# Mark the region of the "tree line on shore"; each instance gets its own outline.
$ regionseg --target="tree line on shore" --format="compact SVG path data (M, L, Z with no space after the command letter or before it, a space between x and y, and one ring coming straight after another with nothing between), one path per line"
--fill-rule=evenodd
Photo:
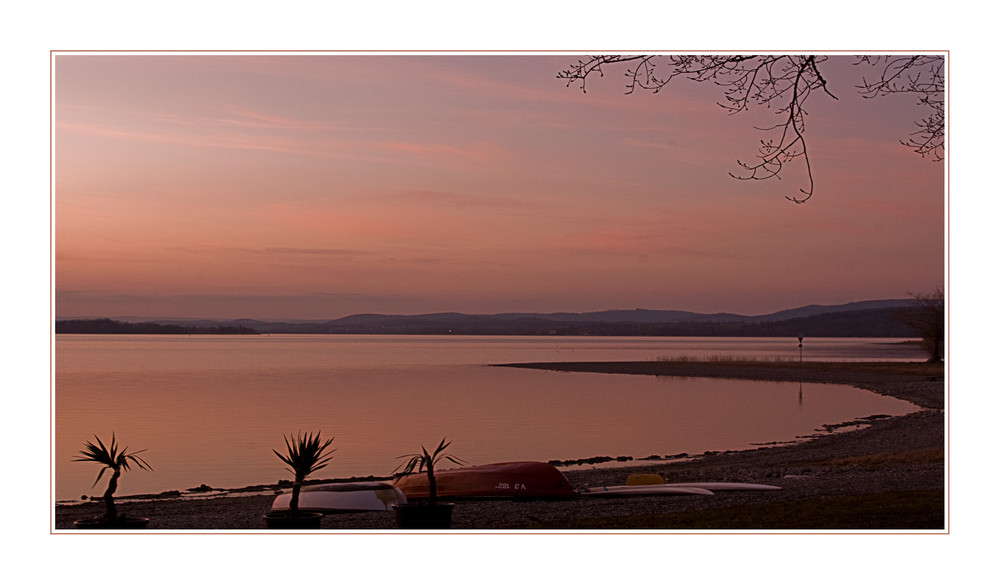
M186 335L204 334L215 335L253 335L259 333L253 329L240 324L234 325L220 325L204 327L186 326L148 322L131 323L104 318L98 319L64 320L55 322L55 333L78 334L163 334Z

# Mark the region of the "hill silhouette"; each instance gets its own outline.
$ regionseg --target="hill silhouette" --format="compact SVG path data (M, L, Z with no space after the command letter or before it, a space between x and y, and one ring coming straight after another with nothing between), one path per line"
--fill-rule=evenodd
M225 321L156 319L141 323L130 323L108 319L56 320L56 333L237 334L271 333L278 334L355 334L461 335L670 336L781 337L920 337L911 327L898 319L896 310L914 304L911 299L894 299L856 302L839 305L810 305L765 315L747 316L728 313L703 314L684 311L638 309L579 313L508 313L488 315L472 315L452 312L416 315L359 314L333 320L277 322L251 319L241 319Z

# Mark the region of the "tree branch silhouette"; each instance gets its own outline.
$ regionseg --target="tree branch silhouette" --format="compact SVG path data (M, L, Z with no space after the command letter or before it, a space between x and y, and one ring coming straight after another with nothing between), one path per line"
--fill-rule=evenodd
M799 159L805 167L807 185L785 198L800 204L811 198L815 190L815 181L805 135L806 102L816 90L837 101L820 69L829 57L817 55L600 55L585 58L558 74L558 78L567 79L567 87L577 84L586 94L588 78L596 75L603 78L605 66L625 64L625 94L632 94L638 89L658 93L677 77L701 83L710 82L723 88L724 101L718 104L730 114L737 114L756 106L772 109L781 119L775 125L756 129L769 135L760 141L755 160L747 162L737 159L741 172L728 174L738 180L755 180L780 179L786 164ZM870 82L863 78L858 88L863 97L870 98L899 93L918 94L920 104L931 108L932 115L918 123L919 129L902 143L922 155L942 161L944 145L944 59L940 56L912 56L904 57L866 56L858 58L854 66L870 65L879 72L878 78Z
M909 139L901 140L902 144L924 157L928 156L939 163L944 157L945 106L944 102L945 84L943 59L935 56L910 56L904 57L882 56L864 56L859 58L857 64L868 64L880 70L880 77L872 82L863 77L861 84L857 86L862 96L869 99L891 94L906 94L915 95L919 104L932 110L930 115L916 122L918 128Z

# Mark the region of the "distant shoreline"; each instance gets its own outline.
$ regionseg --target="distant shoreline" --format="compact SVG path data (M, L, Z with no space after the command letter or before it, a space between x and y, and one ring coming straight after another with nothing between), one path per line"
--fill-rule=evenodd
M86 334L105 335L109 334L164 335L260 335L256 330L240 325L187 326L172 324L162 324L154 322L127 322L108 319L86 319L84 320L56 320L54 329L56 334Z
M811 305L764 315L751 316L728 313L695 313L686 311L633 309L578 313L513 313L489 314L439 313L415 315L357 314L330 320L199 319L129 317L116 317L118 323L137 319L148 325L193 328L243 328L256 333L281 334L463 335L586 336L635 337L776 337L907 338L919 336L912 326L900 319L901 312L912 305L912 300L891 300L865 301L829 306ZM111 318L77 317L56 317L57 331L70 321L80 324L111 321ZM102 333L94 330L80 333Z

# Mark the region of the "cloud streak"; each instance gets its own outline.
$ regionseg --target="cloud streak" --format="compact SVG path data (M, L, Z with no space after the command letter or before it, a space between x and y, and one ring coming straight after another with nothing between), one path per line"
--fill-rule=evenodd
M353 57L341 56L57 57L55 72L55 233L58 313L163 314L214 316L233 302L244 316L330 317L357 310L409 312L428 309L482 312L609 309L618 303L655 308L760 313L806 303L848 301L933 288L943 280L944 170L898 147L900 108L873 108L868 100L817 102L808 122L820 193L804 207L783 199L795 177L779 182L741 182L730 179L737 158L749 159L761 135L752 126L758 117L728 116L717 104L717 88L677 80L661 93L625 96L619 78L610 75L584 94L554 78L575 56Z

